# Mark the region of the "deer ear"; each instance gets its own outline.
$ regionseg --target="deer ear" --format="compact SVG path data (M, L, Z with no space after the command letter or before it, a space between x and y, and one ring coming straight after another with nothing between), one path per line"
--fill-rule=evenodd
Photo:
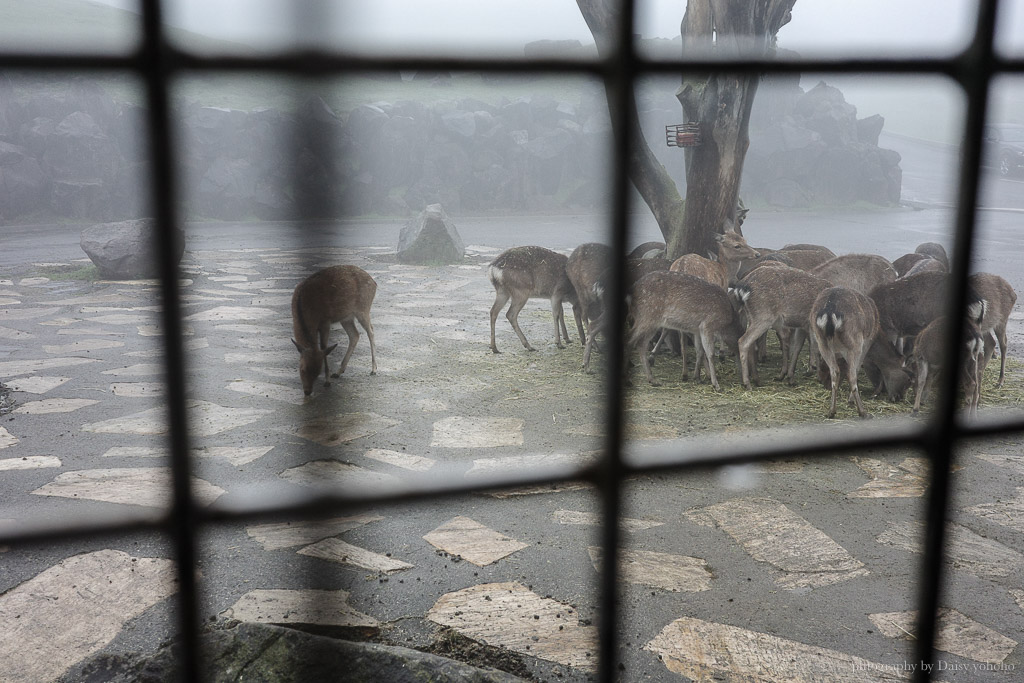
M719 243L723 242L726 235L722 234L717 234L715 237L715 241Z
M333 345L332 345L324 350L323 354L325 356L329 354L337 347L337 343Z
M291 339L292 343L293 343L300 354L301 355L303 351L302 345L301 347L298 342L293 339Z

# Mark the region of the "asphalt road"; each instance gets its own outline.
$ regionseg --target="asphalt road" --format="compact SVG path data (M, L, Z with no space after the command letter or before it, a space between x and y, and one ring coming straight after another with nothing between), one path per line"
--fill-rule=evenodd
M487 312L493 297L482 266L507 245L534 243L565 250L600 238L606 226L593 215L457 219L469 252L465 265L431 269L400 266L390 257L401 226L393 221L358 221L298 230L289 225L188 225L185 298L196 492L212 505L231 505L252 496L307 493L314 484L362 487L432 476L466 478L495 472L578 463L592 456L601 432L600 381L578 372L578 348L560 352L551 346L545 304L531 302L525 330L541 351L528 355L504 326L499 329L500 356L487 353ZM896 680L913 665L912 625L924 465L916 452L870 453L825 462L793 460L719 476L637 478L626 487L623 680L712 680L749 675L748 660L776 672L777 680ZM377 630L390 642L421 645L432 641L439 624L518 653L535 676L547 680L587 680L593 661L598 528L593 492L571 486L376 510L326 525L219 527L201 538L202 619L235 618ZM159 509L164 472L157 292L151 285L38 279L38 263L69 263L82 258L75 226L0 227L0 376L13 387L21 408L0 420L0 525ZM49 680L92 652L148 651L171 634L174 589L165 540L142 536L7 550L0 559L0 614L11 627L0 633L0 657L11 680ZM940 660L943 681L1018 681L1024 632L1023 457L1019 443L1008 439L965 447L958 472L946 620L951 632ZM298 388L287 308L291 289L309 269L336 262L357 263L381 284L373 312L380 374L372 378L364 335L345 377L306 400ZM925 240L950 244L953 211L919 194L918 209L751 214L744 231L755 246L820 241L839 253L869 250L894 259ZM998 201L983 212L977 264L1024 288L1015 181L998 179ZM650 393L630 417L643 444L681 436L686 416L664 415ZM904 152L909 195L940 182L933 163ZM698 432L695 439L759 438L735 426L722 432ZM652 222L640 216L633 242L657 238ZM860 429L858 420L838 420L823 429ZM1022 354L1018 319L1010 355Z

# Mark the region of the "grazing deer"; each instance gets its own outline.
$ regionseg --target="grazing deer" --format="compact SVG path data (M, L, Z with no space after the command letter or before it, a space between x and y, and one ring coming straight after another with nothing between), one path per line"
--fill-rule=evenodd
M921 405L934 382L934 369L939 369L944 360L943 355L943 346L948 322L946 316L939 316L931 322L916 336L912 353L912 360L916 367L916 381L913 413L918 413ZM959 350L962 355L959 383L965 394L967 412L969 417L976 415L980 394L980 361L985 345L974 318L969 314L964 321L963 337Z
M627 346L627 358L639 347L641 360L648 382L656 387L660 384L652 375L649 359L650 342L659 329L665 328L694 335L696 351L695 378L699 383L702 363L706 360L710 382L716 391L720 390L714 363L713 345L716 338L721 339L731 350L736 351L738 340L743 331L740 320L725 291L719 287L693 276L669 272L655 272L639 279L634 286L630 304L630 313L633 323ZM683 380L689 379L688 365L683 358Z
M369 339L372 365L371 374L376 374L375 344L373 328L370 318L370 310L377 288L375 280L362 269L351 265L341 265L322 269L299 283L294 290L291 303L293 323L293 343L300 354L299 372L304 394L309 396L322 366L325 377L324 387L331 386L330 377L337 377L344 372L359 338L355 320L362 326ZM337 373L330 374L327 357L338 344L328 346L330 327L333 322L340 322L348 336L349 344Z
M942 263L945 270L948 271L950 265L946 250L942 245L934 242L926 242L917 246L915 253L923 254Z
M636 259L664 258L667 246L664 242L651 241L640 244L636 247L628 254L627 259L631 260Z
M506 315L514 330L525 348L534 351L518 324L518 315L530 297L550 299L555 331L556 346L565 349L560 337L560 330L566 341L570 339L565 325L562 301L568 301L575 307L577 303L576 292L566 273L567 257L539 246L521 246L511 248L498 255L488 267L488 276L496 291L496 299L490 310L490 347L493 353L499 353L495 340L495 320L507 301L512 300Z
M845 254L831 259L811 269L810 273L830 281L836 286L841 286L866 295L876 286L894 281L897 277L896 270L888 260L875 254Z
M574 315L580 337L581 344L585 344L587 337L584 331L584 324L588 329L592 329L592 322L601 316L602 306L594 288L602 274L610 267L612 256L611 248L603 244L590 242L580 245L569 255L566 267L567 275L575 290L579 306L574 308Z
M750 247L742 235L734 232L727 232L716 235L717 254L713 260L696 254L684 254L672 263L670 270L695 276L725 289L736 279L736 275L742 261L759 257L760 253Z
M877 398L884 390L889 401L894 402L902 402L906 392L910 387L913 381L911 375L905 370L902 356L898 354L894 346L878 328L863 365L866 373L875 388L871 398Z
M897 352L904 356L904 338L916 335L933 320L943 314L948 290L948 274L941 272L925 272L910 277L900 278L892 282L877 286L869 294L878 307L880 328L888 340L895 345Z
M927 257L917 261L900 277L905 278L926 272L931 272L948 273L948 268L940 261L931 257Z
M817 251L826 254L829 259L836 257L836 254L830 249L822 245L807 243L800 243L796 244L787 244L778 251L784 252L791 251Z
M850 388L849 402L856 405L859 416L863 418L868 416L863 405L857 382L858 373L868 353L878 327L878 313L874 302L867 296L853 289L841 287L833 287L821 291L813 303L810 313L810 326L822 357L830 372L831 400L828 418L835 418L838 389L841 379L840 361L844 361L846 375Z
M1000 369L996 388L1003 385L1007 348L1006 325L1015 304L1017 296L1012 286L1002 277L989 273L977 273L970 276L968 280L976 295L986 302L982 317L978 324L979 331L983 336L985 345L984 356L981 366L982 373L992 359L997 341L1000 351Z
M835 257L835 254L826 248L822 248L812 249L786 249L780 250L775 253L785 256L789 261L792 266L802 270L809 271L813 268Z
M931 257L926 255L914 252L902 255L892 262L893 266L897 272L897 277L903 277L916 264L927 259L931 259Z
M604 302L607 295L607 283L611 274L607 270L598 277L593 287L594 296L601 302L602 313L591 327L586 340L583 362L583 368L586 373L591 373L590 366L590 358L595 341L597 335L605 331L608 323ZM626 290L628 299L636 282L644 276L654 272L668 271L671 264L667 259L659 257L649 257L645 258L631 258L626 261Z
M831 286L830 282L795 268L781 267L759 268L753 271L730 292L745 314L747 321L747 328L739 341L740 364L743 386L751 390L751 378L747 368L752 368L756 382L756 365L751 363L750 352L759 338L770 329L775 329L781 339L787 332L787 327L791 332L788 353L784 350L782 372L778 379L786 378L790 384L794 383L795 367L800 350L809 328L809 316L813 303L820 292Z

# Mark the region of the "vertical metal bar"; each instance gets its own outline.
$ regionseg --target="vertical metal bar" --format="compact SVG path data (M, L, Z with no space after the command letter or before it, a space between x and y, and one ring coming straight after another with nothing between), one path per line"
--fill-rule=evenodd
M169 81L173 69L168 59L163 28L160 0L144 0L142 17L144 37L141 53L148 103L149 142L152 162L152 198L155 216L162 300L161 312L165 333L166 404L169 418L169 439L172 482L172 500L169 524L174 544L179 584L178 615L179 641L182 647L179 663L179 679L191 683L202 680L199 669L198 606L195 572L196 558L196 516L190 488L190 464L187 414L185 404L185 374L177 255L179 222L177 215L172 126L170 122Z
M973 240L979 192L982 127L986 119L989 90L994 64L993 50L998 0L981 0L974 39L963 57L959 78L967 99L963 141L956 229L951 270L950 314L945 347L948 371L942 377L939 408L928 430L927 445L931 463L931 482L926 507L926 524L919 596L915 681L930 681L934 661L938 611L942 596L945 527L952 496L950 478L957 442L958 383L963 359L959 349L964 327L964 313L967 302L967 278L970 271Z
M625 263L628 231L629 179L627 170L633 129L636 125L633 92L636 69L633 40L634 4L631 0L622 0L617 33L614 37L615 48L605 59L605 86L613 95L609 98L613 137L613 198L611 210L612 226L611 244L613 281L609 289L614 293L606 303L608 307L605 313L612 322L608 346L608 369L606 379L605 456L603 462L601 483L603 567L600 577L599 680L608 683L616 679L619 663L617 634L619 622L618 575L623 467L622 458L624 425L623 406L623 391L624 387Z

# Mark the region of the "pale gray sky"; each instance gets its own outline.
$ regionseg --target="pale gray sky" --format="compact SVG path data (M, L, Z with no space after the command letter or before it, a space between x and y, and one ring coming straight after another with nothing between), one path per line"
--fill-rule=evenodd
M590 35L574 0L375 0L371 2L343 2L329 0L174 0L167 3L167 17L172 23L205 34L245 42L279 46L295 23L295 11L300 9L323 40L334 42L343 40L362 49L444 50L495 49L508 53L530 40L572 38L589 43ZM783 28L779 36L782 46L803 51L877 52L881 49L914 54L947 52L963 45L972 28L976 0L796 0L791 24ZM638 0L638 31L646 37L675 37L686 0ZM1012 39L1017 49L1024 49L1024 0L1004 0L1004 34ZM133 0L97 0L122 7L135 5Z

